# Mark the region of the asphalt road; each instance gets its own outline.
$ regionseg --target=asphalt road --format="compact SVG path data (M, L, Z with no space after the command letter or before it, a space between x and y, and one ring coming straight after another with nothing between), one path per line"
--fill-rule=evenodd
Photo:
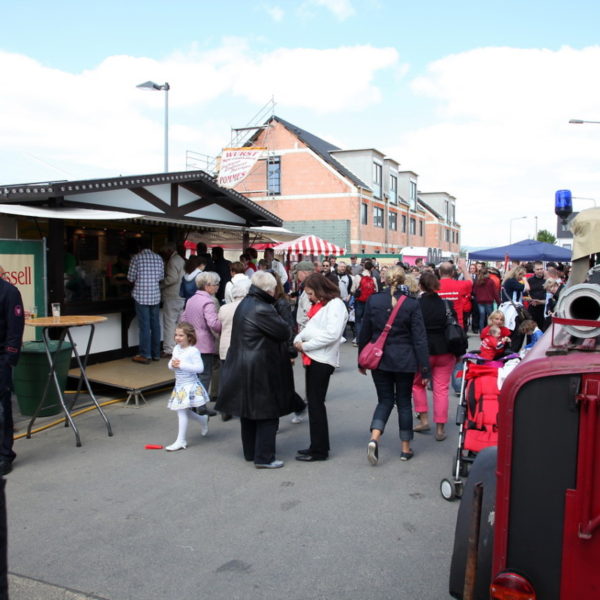
M167 392L149 396L149 404L138 409L116 404L106 409L115 434L110 439L98 414L94 412L77 417L84 446L76 448L71 430L58 426L16 442L17 462L7 481L11 600L98 597L110 600L282 600L402 599L437 600L446 598L449 563L458 504L445 502L439 494L439 480L449 475L458 435L453 422L457 398L451 397L449 436L444 442L436 442L431 434L415 434L413 460L401 462L395 411L380 446L380 464L374 468L366 460L370 418L376 402L373 381L355 371L356 351L349 343L343 347L342 367L333 375L328 397L332 453L329 461L309 464L294 461L295 451L308 445L308 425L281 420L277 455L287 463L277 471L257 470L242 459L238 422L211 419L209 436L202 438L191 422L187 450L174 453L144 449L145 444L170 444L176 437L176 416L166 408ZM301 394L304 388L302 368L296 365L296 385Z

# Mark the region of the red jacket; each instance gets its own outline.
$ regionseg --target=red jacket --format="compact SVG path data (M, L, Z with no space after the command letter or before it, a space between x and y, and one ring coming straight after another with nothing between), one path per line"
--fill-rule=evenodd
M470 310L471 303L470 299L472 288L472 282L469 280L456 280L449 278L442 278L440 281L440 289L437 294L442 298L451 301L456 314L458 322L464 328L464 319L463 315Z

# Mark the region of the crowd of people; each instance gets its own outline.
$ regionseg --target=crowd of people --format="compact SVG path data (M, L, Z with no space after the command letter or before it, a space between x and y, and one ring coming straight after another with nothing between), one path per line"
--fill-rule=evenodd
M481 358L494 361L506 351L531 347L547 327L568 272L562 265L537 263L513 265L502 272L494 264L445 261L436 266L419 260L414 264L379 265L374 258L360 261L352 256L348 264L331 256L322 261L301 259L287 269L268 248L260 260L255 248L247 248L235 262L226 261L221 247L215 247L210 255L204 243L185 261L171 243L162 250L162 257L145 248L132 258L128 271L140 329L140 351L132 360L146 365L160 357L169 358L169 368L175 371L176 384L168 406L178 413L178 435L167 451L187 448L186 431L190 419L199 422L203 436L208 432L208 417L221 413L222 420L240 419L243 456L258 468L280 468L284 463L276 457L276 435L280 418L290 414L293 423L301 423L308 412L309 444L294 457L301 462L327 461L330 451L326 398L331 376L339 365L340 345L350 339L359 353L388 329L388 335L378 367L371 370L377 401L372 418L366 455L373 466L379 462L379 442L395 405L398 413L401 460L410 460L414 454L411 444L415 433L426 433L435 425L434 440L445 441L449 407L449 389L457 358L451 351L445 335L449 313L461 327L481 336ZM301 359L305 376L305 401L295 392L293 361ZM160 352L160 327L156 333L159 301L163 310L163 348ZM430 411L427 387L432 388ZM216 401L214 409L209 409L208 401Z
M480 358L493 361L505 353L530 349L549 326L570 267L553 263L516 263L502 272L497 265L446 261L436 266L419 259L413 264L379 265L375 259L360 261L353 255L348 264L331 256L322 262L302 259L287 269L268 248L260 261L256 249L248 247L236 262L225 259L222 247L214 247L210 255L205 243L198 243L196 253L184 260L174 243L167 243L157 255L143 239L138 254L120 257L114 271L113 285L130 287L139 327L139 352L131 360L147 365L166 357L177 382L167 405L178 414L178 438L165 449L172 451L186 449L188 421L199 422L201 435L208 434L208 418L219 413L225 422L235 416L240 419L243 454L259 468L280 468L284 463L276 457L275 441L280 417L291 415L292 423L300 423L308 411L309 444L297 453L298 462L326 461L331 453L326 398L331 376L340 363L340 345L351 338L359 353L386 330L388 334L379 365L371 370L377 401L370 427L367 458L375 466L379 459L379 443L394 405L398 412L401 461L413 458L412 434L429 432L431 412L437 441L446 439L449 385L456 361L445 336L449 313L463 328L481 336ZM3 442L0 452L0 475L10 472L15 455L12 449L11 369L19 358L25 313L18 289L0 278L0 338L2 345L0 410L2 414ZM301 360L304 367L306 401L295 391L293 361ZM430 411L426 387L432 385L432 411ZM215 409L209 409L210 400L216 401Z

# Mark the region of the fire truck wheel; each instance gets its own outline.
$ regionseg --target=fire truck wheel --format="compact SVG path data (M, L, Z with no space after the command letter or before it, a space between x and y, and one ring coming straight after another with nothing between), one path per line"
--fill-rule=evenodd
M450 594L455 598L463 598L464 579L469 545L468 540L472 520L474 488L477 483L481 483L483 488L477 555L477 575L474 596L474 600L488 600L491 575L494 529L496 481L497 447L491 447L481 451L469 469L469 476L464 486L464 490L458 512L455 532L454 545L450 569L449 588Z

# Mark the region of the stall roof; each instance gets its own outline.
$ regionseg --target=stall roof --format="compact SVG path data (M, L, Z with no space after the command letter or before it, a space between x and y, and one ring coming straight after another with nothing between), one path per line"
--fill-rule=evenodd
M235 191L218 186L214 177L202 171L185 171L181 172L139 175L76 181L60 181L40 183L30 183L0 186L0 202L7 208L0 207L0 212L8 212L8 205L18 204L52 209L79 208L103 212L106 216L93 218L114 218L105 213L125 213L134 218L150 218L177 223L184 220L188 225L253 227L262 226L282 226L282 220L262 207ZM70 218L58 214L53 218Z

